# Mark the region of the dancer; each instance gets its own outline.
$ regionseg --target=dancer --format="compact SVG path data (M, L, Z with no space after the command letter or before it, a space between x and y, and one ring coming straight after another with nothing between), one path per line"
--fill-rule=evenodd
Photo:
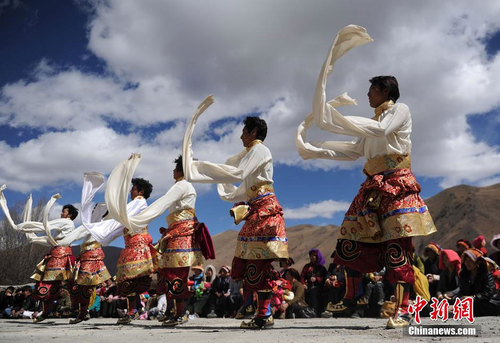
M79 312L75 319L70 320L69 324L75 324L90 319L88 312L90 299L95 292L96 287L111 278L104 262L105 255L101 244L97 242L84 225L82 225L69 234L61 243L67 243L68 245L75 241L83 240L80 249L80 254L76 262L74 273L73 282L70 289L71 300L73 308ZM82 223L88 224L95 221L100 222L106 210L105 204L98 204L92 208L92 199L97 192L104 184L104 177L101 173L84 173L84 180L82 190L82 206L80 214Z
M124 236L125 243L125 247L121 252L117 264L117 290L119 295L127 298L127 314L117 320L117 324L129 324L131 320L136 318L137 312L137 300L139 295L149 289L152 281L150 277L155 270L154 260L156 253L152 244L152 239L148 232L147 224L139 228L135 226L131 228L127 223L128 211L120 212L115 211L119 207L113 207L114 202L109 200L110 194L108 191L110 183L114 181L113 174L114 170L109 177L106 193L106 203L109 209L111 217L121 223L124 227L122 232ZM140 178L135 178L131 180L132 186L130 193L131 202L128 207L132 207L142 211L147 208L147 201L152 191L153 187L147 180ZM98 231L100 227L94 227L92 232Z
M342 116L335 107L357 103L345 93L328 103L325 99L326 79L337 59L354 47L372 41L365 29L358 26L350 25L341 30L336 37L320 73L313 101L313 111L298 128L296 142L299 153L303 159L320 158L339 160L354 160L364 155L368 159L363 170L367 178L345 215L338 238L334 262L346 266L346 293L341 302L327 307L335 316L352 314L356 304L355 294L363 273L374 272L386 267L386 276L390 282L396 284L396 298L398 310L393 318L389 318L387 328L407 326L411 320L408 310L409 286L415 282L410 258L414 249L410 237L430 235L437 230L423 200L419 195L420 188L411 170L411 139L411 116L407 105L398 103L399 93L397 79L392 76L378 76L371 79L368 94L370 106L375 109L375 116L371 118ZM314 122L319 128L335 133L357 137L353 141L312 143L306 141L306 130Z
M153 220L164 213L168 209L174 210L176 201L182 200L188 186L184 187L180 185L173 187L148 207L145 199L150 197L152 185L144 179L131 178L141 158L140 154L132 154L129 159L124 161L114 168L108 179L105 196L109 214L106 218L111 218L111 225L92 224L87 227L94 237L101 242L107 242L117 237L120 233L124 235L126 248L121 252L118 262L117 282L119 294L128 298L128 311L126 316L118 320L118 324L129 324L136 312L135 307L137 295L149 289L151 282L150 276L158 266L158 258L146 226ZM131 181L133 185L130 193L132 201L127 204L128 190ZM166 237L164 241L167 245L167 251L170 237ZM122 224L115 226L115 222ZM193 250L193 257L197 253ZM106 219L103 223L108 224ZM178 288L174 285L173 290Z
M36 281L36 290L34 296L37 300L41 300L43 305L43 312L32 320L36 323L42 322L49 316L53 309L54 302L57 298L63 282L71 280L75 260L72 254L71 247L65 242L60 242L75 229L73 221L78 216L78 211L73 205L69 204L63 206L60 219L48 221L48 215L53 205L61 196L58 194L53 195L45 207L42 222L31 221L31 211L32 199L30 195L25 205L23 213L23 222L17 225L13 221L11 217L7 206L7 202L3 192L6 187L4 184L0 189L0 205L4 212L6 218L12 228L19 232L24 232L30 243L35 244L39 244L52 247L50 251L37 266L35 273L30 277ZM36 235L43 233L47 235ZM51 236L54 230L55 235Z
M181 155L175 161L176 166L173 171L173 177L176 183L171 187L172 195L176 193L176 198L169 207L167 219L168 229L161 228L162 237L159 243L159 256L158 271L160 278L158 292L167 294L168 311L163 326L174 326L188 321L185 310L185 304L190 295L187 285L190 267L203 264L203 257L199 239L198 230L204 230L210 238L208 231L203 223L199 223L195 214L196 191L190 182L185 181ZM175 307L175 314L171 317L168 313ZM208 257L215 258L213 255Z
M238 203L231 211L237 225L241 220L246 220L238 235L231 271L232 278L243 281L245 305L252 300L253 292L257 291L258 296L257 315L249 322L241 322L241 328L258 329L273 325L274 321L271 312L270 303L272 292L272 286L271 282L275 275L271 262L275 260L288 258L288 245L282 208L278 202L274 193L273 182L273 167L271 151L263 144L267 134L267 125L265 121L257 117L247 117L244 121L244 125L241 137L244 148L242 152L228 159L225 164L215 164L210 162L193 161L193 153L191 149L191 138L197 119L214 100L211 96L205 99L191 119L187 128L183 144L184 170L186 179L192 182L218 183L217 187L219 195L223 200L234 203ZM240 182L238 188L231 183Z

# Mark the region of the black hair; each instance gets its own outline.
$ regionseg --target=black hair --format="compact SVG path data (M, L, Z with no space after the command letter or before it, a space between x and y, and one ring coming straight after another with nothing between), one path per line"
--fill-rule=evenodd
M296 280L300 280L300 276L299 272L295 269L294 268L290 268L285 271L285 277L289 274L291 274Z
M147 199L149 198L153 189L152 185L149 181L142 178L133 178L131 182L133 186L135 186L139 192L141 191L143 192L143 196L146 200Z
M256 139L258 139L262 141L264 141L267 135L267 126L266 121L258 117L247 117L244 121L244 127L248 132L252 132L256 127L257 131L257 134Z
M378 76L371 78L369 81L372 85L377 87L381 90L389 89L388 98L394 102L395 102L399 99L400 95L399 90L398 83L397 79L393 76Z
M72 221L73 220L78 216L78 209L71 204L68 204L63 206L63 210L66 209L68 209L68 212Z
M179 155L174 161L175 165L176 163L175 169L176 171L181 172L184 176L183 165L182 155Z

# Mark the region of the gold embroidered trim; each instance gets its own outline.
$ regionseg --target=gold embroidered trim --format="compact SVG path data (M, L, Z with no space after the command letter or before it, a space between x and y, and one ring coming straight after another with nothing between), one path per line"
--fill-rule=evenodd
M173 212L168 215L166 219L168 226L170 226L174 223L181 221L188 220L192 220L196 216L195 211L196 210L191 208L189 209L184 209Z
M368 175L375 175L388 170L402 169L407 168L411 168L411 159L410 155L390 154L380 155L370 159L365 163L364 168L364 172Z

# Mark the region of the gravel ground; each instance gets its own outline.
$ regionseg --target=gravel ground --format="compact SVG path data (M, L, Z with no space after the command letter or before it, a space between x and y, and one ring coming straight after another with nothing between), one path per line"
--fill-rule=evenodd
M391 342L457 342L500 342L500 334L498 317L480 317L473 325L481 330L477 336L457 337L439 337L435 336L419 337L405 335L402 329L385 330L386 319L368 318L293 319L276 320L273 328L262 330L239 330L240 321L233 319L215 319L195 318L179 327L165 328L157 321L133 321L131 325L116 325L116 319L100 318L73 325L68 324L69 319L49 319L36 325L29 320L18 320L0 319L0 342L69 342L122 343L126 342L143 343L137 340L157 342L210 342L225 343L241 342L262 343L266 342L287 343L322 342ZM465 321L461 322L449 321L445 323L438 321L433 322L426 318L422 318L422 325L465 325L470 323Z

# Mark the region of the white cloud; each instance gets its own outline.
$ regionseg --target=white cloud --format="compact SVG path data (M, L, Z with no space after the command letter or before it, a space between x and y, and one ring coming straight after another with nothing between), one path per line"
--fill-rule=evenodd
M342 213L346 211L349 207L350 203L346 202L342 202L333 200L326 200L316 203L311 203L299 208L293 209L284 208L284 215L286 219L308 219L321 217L322 218L332 218L335 214L340 212Z
M39 188L43 185L80 184L82 172L91 169L106 172L132 152L141 152L144 158L137 172L149 177L159 193L170 185L172 160L179 153L185 121L207 94L214 94L216 102L201 118L195 133L194 149L196 157L221 162L229 155L241 150L241 127L232 120L212 129L223 137L216 140L203 132L218 119L260 112L269 124L269 136L266 142L272 151L275 162L307 168L335 169L359 167L363 162L302 161L298 156L293 142L296 128L310 110L316 79L327 50L336 32L345 25L353 23L365 26L376 41L354 50L339 61L329 81L328 95L332 97L346 90L361 104L344 114L371 116L366 99L369 77L380 74L395 74L401 85L402 101L409 105L413 115L413 168L418 175L442 178L442 187L461 183L484 184L495 178L500 168L499 149L476 141L466 121L466 114L487 112L499 106L500 57L487 60L482 38L499 29L500 4L496 1L483 1L480 6L471 6L469 1L438 2L430 1L411 2L391 1L377 2L355 1L344 2L260 1L213 1L203 4L198 1L175 1L153 0L143 1L113 0L105 3L96 2L97 10L89 26L89 50L105 62L109 72L101 75L89 74L75 66L62 69L44 58L34 72L34 78L2 86L0 101L0 123L18 127L34 127L45 131L55 128L64 132L47 133L13 148L0 141L0 149L4 162L0 167L0 175L7 180L10 189L25 191ZM160 123L175 122L174 126L160 133L152 140L141 137L136 128ZM104 117L129 122L130 134L119 134L106 124ZM323 133L312 132L311 139L325 137Z

